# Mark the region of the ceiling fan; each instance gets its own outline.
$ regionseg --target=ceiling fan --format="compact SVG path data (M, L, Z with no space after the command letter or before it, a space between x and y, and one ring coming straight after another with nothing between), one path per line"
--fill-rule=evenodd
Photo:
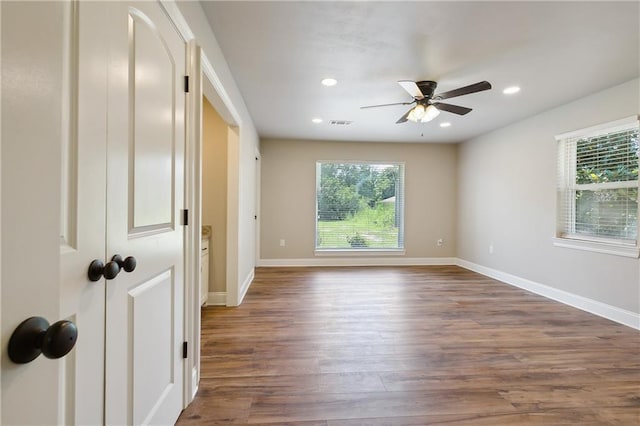
M360 108L362 109L398 105L411 105L415 103L416 105L404 114L396 123L403 123L407 121L420 122L428 122L438 116L441 110L460 115L465 115L473 109L441 102L441 100L492 89L491 83L484 81L480 82L449 91L433 95L437 86L437 82L433 81L422 81L416 82L405 80L398 82L402 88L406 90L413 98L413 102L405 102L364 106Z

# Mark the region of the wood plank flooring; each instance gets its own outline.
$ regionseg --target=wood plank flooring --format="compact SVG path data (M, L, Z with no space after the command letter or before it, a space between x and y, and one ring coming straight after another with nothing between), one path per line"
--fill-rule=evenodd
M640 332L457 267L257 268L255 279L242 305L236 308L213 307L202 309L202 367L200 387L196 399L182 414L177 424L266 424L311 426L402 425L640 425Z

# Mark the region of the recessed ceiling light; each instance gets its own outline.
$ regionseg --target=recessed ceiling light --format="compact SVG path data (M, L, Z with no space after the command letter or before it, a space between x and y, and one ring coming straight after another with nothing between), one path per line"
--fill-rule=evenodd
M337 80L333 78L326 78L322 80L321 83L326 86L333 86L337 84Z
M503 92L505 94L514 94L520 91L520 87L516 86L512 86L504 89Z
M314 123L318 124L323 122L324 121L320 118L313 118L311 121Z
M450 127L451 125L451 123L449 122L442 122L441 124L440 122L440 127Z

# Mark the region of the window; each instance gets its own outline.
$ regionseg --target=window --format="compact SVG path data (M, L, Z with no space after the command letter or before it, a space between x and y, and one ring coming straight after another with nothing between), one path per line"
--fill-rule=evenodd
M638 167L639 163L638 122L637 116L630 118L558 136L558 230L557 235L561 240L593 243L583 248L613 253L612 247L629 248L634 250L615 254L625 254L637 257L638 237ZM597 245L606 248L598 250Z
M316 164L317 187L316 192L316 250L347 250L396 251L404 248L403 223L404 191L404 164L390 163L341 162L322 161Z

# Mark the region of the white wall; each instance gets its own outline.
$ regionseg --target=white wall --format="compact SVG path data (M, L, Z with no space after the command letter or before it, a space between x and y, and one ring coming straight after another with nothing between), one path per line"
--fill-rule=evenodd
M240 302L253 275L256 262L255 255L255 232L256 226L254 218L256 194L255 175L256 164L254 158L259 146L258 136L243 99L199 2L186 0L178 0L177 4L179 9L213 68L225 95L226 100L231 103L237 116L238 136L230 135L230 141L237 141L237 159L228 165L229 179L228 186L238 190L237 198L229 199L228 211L234 217L228 217L228 246L233 249L228 253L227 288L227 305L236 305ZM228 116L224 111L217 110L225 120ZM209 99L217 109L216 99Z
M458 169L458 257L466 261L590 299L636 314L640 313L640 260L636 259L556 247L552 243L556 227L556 134L579 129L638 114L640 82L636 79L626 83L578 100L468 141L460 145ZM489 255L489 245L493 245L494 253Z

